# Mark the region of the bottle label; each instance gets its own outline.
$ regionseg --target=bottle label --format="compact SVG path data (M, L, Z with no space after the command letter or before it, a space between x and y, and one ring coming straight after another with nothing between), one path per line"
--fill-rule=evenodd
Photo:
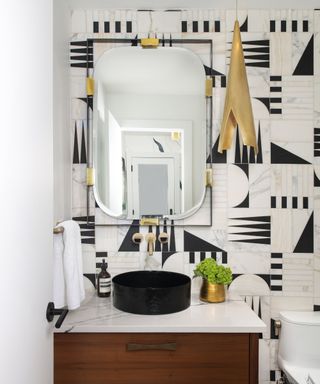
M100 278L99 281L99 287L100 293L107 293L111 291L111 278Z

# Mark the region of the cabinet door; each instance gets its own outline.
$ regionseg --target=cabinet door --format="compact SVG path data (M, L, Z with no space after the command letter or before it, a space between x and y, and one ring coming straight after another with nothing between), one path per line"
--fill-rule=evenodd
M244 334L112 334L83 334L71 333L67 334L55 334L54 366L55 370L55 384L187 384L219 384L231 384L254 383L250 377L250 334Z

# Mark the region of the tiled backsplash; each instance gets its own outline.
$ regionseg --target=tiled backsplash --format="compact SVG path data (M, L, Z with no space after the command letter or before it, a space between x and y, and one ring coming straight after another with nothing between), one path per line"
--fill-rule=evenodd
M148 227L121 226L113 225L105 227L95 225L107 219L91 198L91 225L86 225L86 113L85 72L86 53L80 43L90 37L146 37L149 33L168 38L204 38L213 40L213 67L214 79L213 102L213 145L211 160L213 164L214 178L212 216L213 220L211 228L193 225L153 228L154 232L168 231L169 243L165 246L157 242L153 261L155 268L183 272L191 276L196 263L206 257L215 257L219 263L230 265L234 273L233 289L242 291L244 298L266 323L268 328L260 342L260 384L273 383L280 375L277 365L277 337L274 332L274 321L283 309L320 310L320 114L320 11L300 10L241 10L238 14L258 139L261 152L256 156L236 140L232 149L222 156L217 153L217 140L222 116L235 12L230 10L193 10L169 11L141 11L75 10L72 16L72 41L77 43L71 46L71 128L74 139L73 158L73 217L81 223L85 274L89 285L95 282L96 268L106 256L111 274L144 268L146 255L146 243L137 246L131 242L132 234L137 231L148 232ZM210 208L207 203L188 223L202 223Z

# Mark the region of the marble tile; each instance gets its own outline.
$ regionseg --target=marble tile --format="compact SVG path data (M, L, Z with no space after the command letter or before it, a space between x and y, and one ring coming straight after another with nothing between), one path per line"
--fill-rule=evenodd
M270 76L291 75L293 71L292 68L292 58L291 60L292 52L292 33L283 33L278 32L270 34Z
M300 121L292 120L278 120L270 122L270 138L272 142L278 143L294 143L313 143L313 121L309 119L309 120Z
M320 297L320 255L315 253L314 258L314 298L316 298Z
M258 9L248 9L248 31L251 32L269 32L269 22L270 18L268 10Z
M275 319L279 319L279 313L282 311L308 311L312 310L313 305L313 301L311 297L297 297L283 296L281 297L271 296L271 318Z
M313 291L313 254L283 254L283 296L308 297L313 297L314 292Z
M249 164L249 204L250 208L268 208L270 205L270 166L263 164Z
M292 73L293 73L297 66L313 34L309 33L301 33L297 32L297 33L293 32L292 35L292 56L291 54L292 62Z
M189 237L193 238L195 243L199 247L199 251L214 251L214 248L219 248L220 250L227 251L226 247L227 245L227 232L224 230L214 230L210 227L202 227L188 226L183 229L190 235ZM190 251L186 243L186 238L185 236L184 251ZM187 236L187 234L184 235Z
M234 274L270 274L270 253L265 253L261 252L257 253L252 253L248 252L228 252L228 264L232 270Z
M184 225L210 225L210 214L211 200L210 198L211 192L210 188L207 188L205 198L201 206L197 212L190 216L185 218L184 221Z
M269 383L270 377L270 340L259 339L259 384L263 383L264 382Z
M212 203L213 213L217 209L225 209L227 206L227 196L228 174L228 169L227 165L223 164L213 164L213 187L212 191L213 199Z
M314 79L314 126L316 127L320 127L320 78L319 76L315 76ZM315 158L315 163L319 163L319 159L320 160L318 157L318 162L317 160L316 162L317 158Z
M86 119L87 113L87 107L85 102L80 100L76 98L72 98L71 101L71 119L78 120L82 120Z
M293 250L296 247L305 229L310 218L311 218L312 212L308 210L292 210L292 219L291 223L292 227L292 238ZM307 246L310 251L311 253L314 247L310 242L314 242L314 237L315 237L313 233L309 234L308 235L308 240L307 244L303 244L303 248ZM314 222L314 217L313 220Z
M177 33L181 32L181 11L171 12L156 11L152 13L152 20L154 31L154 32L158 34L167 33Z
M83 273L86 274L92 274L96 273L96 259L94 250L87 251L83 250L82 254L83 266Z
M216 33L211 33L206 37L212 39L213 45L213 58L212 56L213 64L213 68L217 71L221 73L226 75L226 45L225 36L224 34Z
M315 254L319 254L320 252L320 211L319 209L315 209L314 212L314 250Z
M313 16L314 14L314 32L320 32L320 10L315 10Z
M270 369L273 370L279 371L279 368L277 360L278 358L278 350L279 344L278 340L273 339L271 340L270 341L269 347L270 355Z
M269 226L271 218L269 209L233 208L229 210L228 245L228 251L243 251L266 252L270 251L270 231Z
M236 14L236 10L234 9L228 9L230 10L226 10L226 31L228 32L233 31L235 19L238 18L239 23L240 27L245 21L248 15L248 11L243 9L238 9L237 16ZM260 29L259 32L261 31Z
M182 273L184 270L184 253L182 252L177 252L170 256L164 263L162 267L163 270L173 272Z
M118 243L118 237L117 239L118 232L116 227L115 226L111 226L101 227L96 226L95 228L96 244L96 251L99 252L117 252L119 248Z
M99 225L99 224L102 225L104 224L109 225L116 225L118 222L118 220L106 214L101 208L97 207L95 209L95 223Z
M135 270L141 270L144 262L144 255L138 252L125 252L121 253L113 252L108 252L107 263L108 261L108 270L112 277L113 277L121 273L129 272Z
M71 76L70 79L71 79L70 86L70 96L73 98L81 98L86 97L86 77L84 76Z
M271 168L271 195L275 202L273 202L272 208L303 209L313 209L313 165L281 164L273 164Z
M299 120L308 120L312 119L313 115L313 80L308 76L294 76L290 77L282 77L282 115L284 119Z
M228 176L228 182L227 187L228 195L227 193L228 203L228 207L236 207L242 203L246 198L249 192L249 181L248 177L241 167L236 165L229 164L227 172Z
M291 210L275 209L271 209L271 225L272 229L271 234L271 246L272 252L292 252L293 248L293 244L292 235L290 228L288 230L288 223L292 223L292 214Z
M86 168L87 168L86 164L74 164L72 167L72 206L75 208L82 207L86 207L87 188L86 181Z

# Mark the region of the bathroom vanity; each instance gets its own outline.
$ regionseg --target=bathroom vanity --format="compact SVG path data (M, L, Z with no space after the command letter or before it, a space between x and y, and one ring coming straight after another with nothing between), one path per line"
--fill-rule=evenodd
M200 302L197 296L193 296L191 307L175 314L150 316L125 313L114 308L110 299L103 299L92 296L80 309L70 312L61 328L54 331L54 384L102 384L151 383L155 384L228 383L243 383L258 384L258 344L259 334L265 330L265 325L243 301L228 301L218 304L208 304Z

